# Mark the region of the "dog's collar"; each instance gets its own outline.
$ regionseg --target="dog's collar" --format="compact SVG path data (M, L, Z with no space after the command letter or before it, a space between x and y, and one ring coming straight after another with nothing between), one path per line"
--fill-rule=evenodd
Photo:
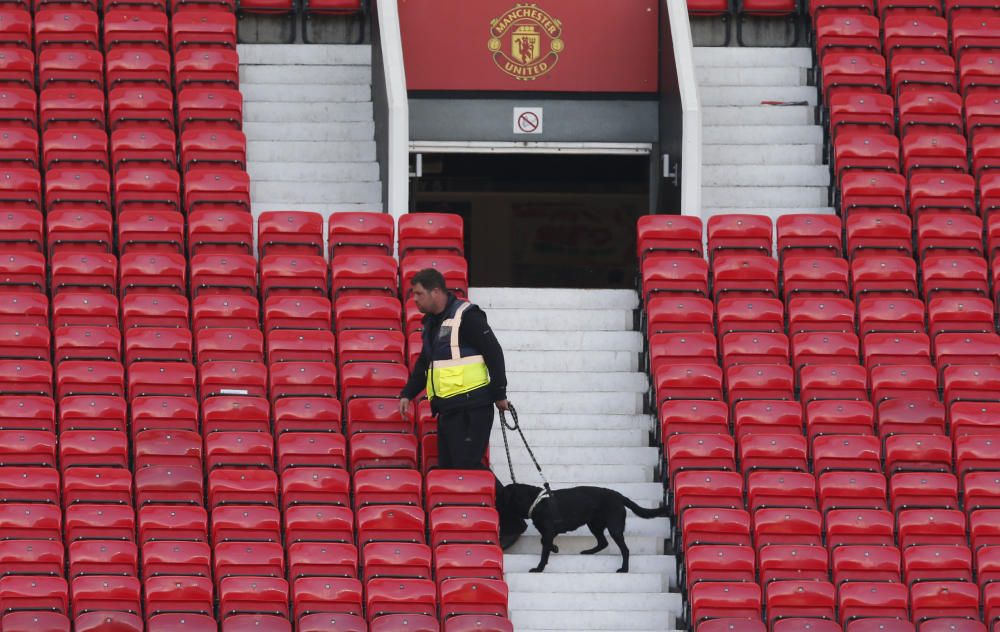
M527 515L529 519L537 507L542 501L550 497L548 491L543 488L536 497L530 507Z

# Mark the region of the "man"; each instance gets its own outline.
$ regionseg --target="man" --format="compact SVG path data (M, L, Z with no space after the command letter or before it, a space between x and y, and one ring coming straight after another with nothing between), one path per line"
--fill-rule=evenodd
M438 417L438 467L456 469L480 469L489 444L494 417L493 406L502 411L510 410L506 394L506 378L503 351L488 323L485 313L477 306L458 298L447 290L444 277L436 269L428 268L416 273L411 282L413 299L423 316L422 349L407 383L400 395L400 412L405 417L409 417L412 399L425 389L433 411ZM510 546L527 526L523 520L517 519L513 521L501 520L501 543ZM497 506L503 505L503 486L497 481Z

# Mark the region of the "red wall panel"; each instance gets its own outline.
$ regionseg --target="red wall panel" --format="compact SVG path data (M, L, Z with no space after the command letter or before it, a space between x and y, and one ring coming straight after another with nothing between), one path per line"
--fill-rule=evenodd
M648 93L657 91L658 35L658 2L654 0L541 0L531 3L519 3L514 0L399 0L404 59L409 90L473 91L530 91Z

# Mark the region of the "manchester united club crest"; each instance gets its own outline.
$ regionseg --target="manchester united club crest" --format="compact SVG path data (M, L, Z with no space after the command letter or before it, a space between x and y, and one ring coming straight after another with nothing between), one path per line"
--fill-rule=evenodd
M517 4L516 6L491 22L488 47L497 66L504 72L518 80L533 80L551 71L555 66L564 47L561 22L555 19L535 4Z

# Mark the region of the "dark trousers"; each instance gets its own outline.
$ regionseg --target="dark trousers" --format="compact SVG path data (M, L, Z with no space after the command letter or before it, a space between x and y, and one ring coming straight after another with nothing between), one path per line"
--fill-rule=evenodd
M471 408L465 408L441 413L438 418L438 453L439 467L450 469L484 469L483 460L488 447L494 418L493 404Z

